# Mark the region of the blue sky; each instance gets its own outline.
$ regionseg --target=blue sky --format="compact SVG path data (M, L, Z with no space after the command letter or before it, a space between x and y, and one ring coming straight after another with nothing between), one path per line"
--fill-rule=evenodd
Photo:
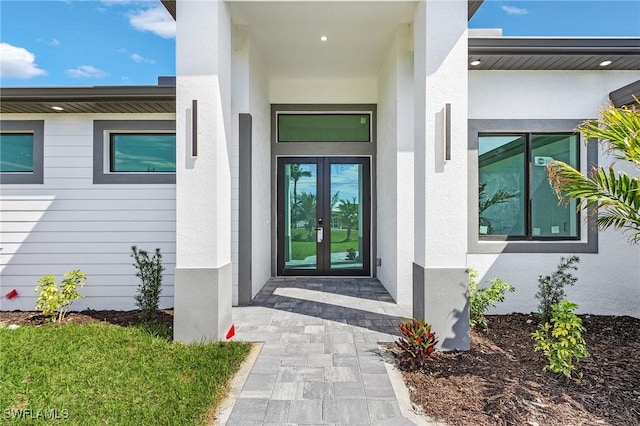
M158 75L175 75L175 23L157 0L0 0L0 86L82 86L105 85L156 85ZM530 1L486 0L469 24L470 28L502 28L504 36L640 36L640 0L546 0Z

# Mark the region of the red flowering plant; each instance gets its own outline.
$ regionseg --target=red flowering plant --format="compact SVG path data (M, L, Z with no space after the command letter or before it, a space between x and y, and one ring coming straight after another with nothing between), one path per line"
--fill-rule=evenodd
M401 364L405 367L412 369L419 368L434 351L438 341L435 336L435 333L431 331L431 325L422 320L413 318L397 324L403 336L395 342L399 350L398 356Z

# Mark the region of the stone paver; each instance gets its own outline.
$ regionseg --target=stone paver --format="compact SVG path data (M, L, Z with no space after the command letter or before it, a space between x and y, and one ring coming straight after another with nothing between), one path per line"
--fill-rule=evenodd
M320 424L325 425L378 424L409 425L414 423L403 417L378 347L378 342L391 342L397 338L397 323L410 316L410 307L398 306L377 280L364 278L276 278L271 280L249 306L233 307L233 319L238 340L265 342L231 413L227 425L293 425Z

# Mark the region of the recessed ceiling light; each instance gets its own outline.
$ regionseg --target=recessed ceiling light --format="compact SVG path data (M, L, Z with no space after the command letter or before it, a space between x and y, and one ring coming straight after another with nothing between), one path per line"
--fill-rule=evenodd
M600 63L599 62L599 66L604 67L608 66L613 63L612 62L611 60L606 60L604 61Z
M479 60L474 60L470 62L470 65L473 66L477 66L481 64L481 61Z
M53 106L50 108L56 111L64 111L64 108L63 108L59 106Z
M327 36L322 36L321 35L320 40L324 42L325 40L326 42L328 38L327 37Z

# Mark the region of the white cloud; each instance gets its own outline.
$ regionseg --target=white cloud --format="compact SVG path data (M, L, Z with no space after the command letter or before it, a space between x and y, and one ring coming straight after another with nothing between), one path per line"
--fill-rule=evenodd
M48 44L52 46L58 46L60 45L60 41L54 38L53 38L46 44Z
M47 74L45 70L39 68L35 62L35 55L26 49L21 47L14 46L8 43L0 42L0 78L13 78L28 79Z
M529 13L527 9L525 8L520 8L513 6L504 5L500 8L503 10L509 15L525 15Z
M168 12L162 6L158 6L144 10L130 12L128 16L130 24L138 31L149 31L163 38L175 38L176 30L175 22Z
M143 63L154 64L155 62L155 60L147 58L144 57L136 53L134 53L128 56L135 62L138 63Z
M75 68L66 70L66 73L72 77L77 78L101 78L106 76L107 74L106 72L89 65L83 65Z

